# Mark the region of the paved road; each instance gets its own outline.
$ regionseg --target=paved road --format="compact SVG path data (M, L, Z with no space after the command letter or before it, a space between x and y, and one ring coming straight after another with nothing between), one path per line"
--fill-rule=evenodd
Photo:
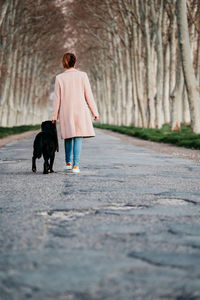
M0 299L30 299L89 300L170 299L200 299L200 165L196 162L160 153L123 142L117 138L96 130L97 137L84 140L81 161L81 174L74 174L63 171L64 160L63 145L60 141L60 151L57 155L54 167L56 174L42 175L42 160L38 160L38 174L31 173L31 162L33 137L18 141L0 148L0 174L1 178L0 213Z

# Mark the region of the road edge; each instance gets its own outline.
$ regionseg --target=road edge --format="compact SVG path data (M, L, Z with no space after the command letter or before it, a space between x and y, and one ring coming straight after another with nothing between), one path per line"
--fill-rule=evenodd
M161 143L156 142L147 140L145 140L130 136L120 133L112 131L107 129L95 128L95 130L97 130L101 131L106 134L116 137L123 141L133 145L136 146L147 148L158 152L172 155L178 157L192 160L197 162L200 163L200 151L195 149L191 149L182 147L175 146L171 144Z
M33 131L28 131L18 134L10 135L6 137L0 139L0 147L2 147L7 144L17 141L22 139L27 138L33 135L38 133L41 130L31 130Z

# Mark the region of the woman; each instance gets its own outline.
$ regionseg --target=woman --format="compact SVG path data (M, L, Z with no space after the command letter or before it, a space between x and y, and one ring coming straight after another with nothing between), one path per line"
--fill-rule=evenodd
M88 77L86 73L75 69L76 59L75 55L71 53L64 54L62 62L63 66L66 70L62 73L56 76L54 94L53 123L57 120L59 115L61 132L61 138L64 139L65 151L66 169L76 173L80 172L79 164L82 145L82 139L85 138L94 137L95 134L89 110L89 108L95 121L98 120L99 114L93 96ZM71 159L72 153L73 151L73 164Z

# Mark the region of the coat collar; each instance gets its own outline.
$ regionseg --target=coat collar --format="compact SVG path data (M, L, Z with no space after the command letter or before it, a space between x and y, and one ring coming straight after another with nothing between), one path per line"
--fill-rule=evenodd
M76 69L72 67L73 68L67 69L63 72L77 71Z

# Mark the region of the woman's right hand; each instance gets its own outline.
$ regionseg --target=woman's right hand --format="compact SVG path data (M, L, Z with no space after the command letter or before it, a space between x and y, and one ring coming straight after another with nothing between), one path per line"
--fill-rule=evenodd
M98 117L96 115L94 118L94 121L97 121L98 119Z

